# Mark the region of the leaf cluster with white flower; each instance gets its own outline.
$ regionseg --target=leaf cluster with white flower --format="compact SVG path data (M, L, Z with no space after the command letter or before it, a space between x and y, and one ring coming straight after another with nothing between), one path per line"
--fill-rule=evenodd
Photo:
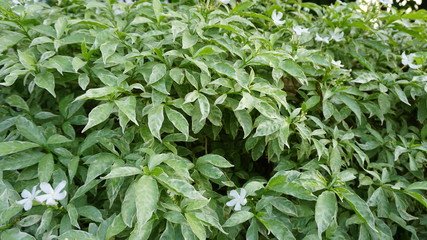
M28 211L32 208L34 200L40 203L52 206L57 204L57 201L63 200L66 197L67 193L64 189L66 185L66 181L62 181L53 189L49 183L45 182L40 183L40 190L37 189L37 185L33 187L31 192L26 189L25 188L21 194L22 200L15 202L24 206L24 210ZM39 195L42 191L45 194Z
M413 64L414 60L414 58L415 54L412 53L408 55L407 56L405 52L403 52L401 56L402 58L401 62L402 62L403 65L407 66L407 65L412 69L417 69L421 67L422 65Z
M247 201L245 197L246 197L246 191L243 187L240 192L240 195L236 190L232 190L229 195L234 198L226 203L226 205L230 207L234 206L234 210L237 211L241 210L241 206L242 206L246 205Z

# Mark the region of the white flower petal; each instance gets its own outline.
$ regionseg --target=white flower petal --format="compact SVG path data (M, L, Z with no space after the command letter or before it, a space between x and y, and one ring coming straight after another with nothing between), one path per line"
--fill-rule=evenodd
M29 198L33 195L26 189L24 189L21 194L22 198Z
M27 200L24 205L24 210L27 211L31 209L32 207L32 200Z
M47 194L54 193L54 191L52 187L49 183L43 182L41 183L40 184L40 188L43 192Z
M241 210L241 206L240 203L237 203L234 208L235 211L237 211Z
M18 204L23 205L29 200L27 199L23 199L15 202Z
M57 194L63 190L66 185L66 181L64 181L66 180L62 181L56 186L54 191L55 193L56 194Z
M245 198L247 192L246 191L243 187L240 192L240 198Z
M418 65L410 63L409 66L409 67L413 69L417 69L421 67L423 65Z
M246 205L247 201L248 200L244 199L240 201L241 206L242 205Z
M60 193L59 193L54 196L54 199L58 200L62 200L66 197L67 193L68 192L64 191Z
M235 198L239 198L239 195L237 191L235 190L231 190L233 191L230 191L229 195Z
M55 205L58 203L52 198L48 198L45 203L47 204L45 205Z
M49 197L50 199L50 194L46 194L38 196L34 199L37 201L41 203L42 203L48 199Z
M230 207L235 205L239 202L238 201L237 199L233 199L229 201L225 204Z

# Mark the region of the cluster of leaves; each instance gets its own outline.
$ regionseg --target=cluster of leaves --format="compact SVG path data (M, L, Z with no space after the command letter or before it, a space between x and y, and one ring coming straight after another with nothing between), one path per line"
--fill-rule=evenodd
M418 11L407 14L393 8L386 11L379 5L373 5L366 13L353 3L320 7L316 4L293 1L232 1L228 4L212 1L140 1L128 4L123 2L70 0L50 5L40 1L15 4L2 0L0 4L0 225L1 239L305 239L427 239L427 207L425 174L427 147L427 64L427 12ZM65 180L67 196L56 205L35 204L28 212L22 209L20 193L43 182L51 182L55 186ZM247 194L240 212L225 205L230 199L226 193L243 187ZM334 32L344 33L342 41L316 41ZM304 33L295 33L295 26L308 28ZM414 61L410 66L402 65L402 54L405 50L404 64ZM276 19L274 23L271 17L274 10Z

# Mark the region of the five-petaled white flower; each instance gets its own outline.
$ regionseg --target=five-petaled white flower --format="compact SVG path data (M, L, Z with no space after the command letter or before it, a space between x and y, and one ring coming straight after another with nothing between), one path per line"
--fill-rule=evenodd
M225 4L229 4L230 2L230 0L218 0L220 3Z
M402 61L401 61L403 65L409 65L409 67L413 69L417 69L421 67L423 65L419 65L413 64L414 59L412 58L416 55L412 53L408 55L404 54L406 53L404 51L401 56L402 57Z
M274 9L272 13L271 17L273 21L276 26L280 26L284 24L287 21L285 20L281 20L282 16L283 18L283 14L282 12L278 12L277 14L276 9Z
M45 202L46 205L55 205L57 204L56 200L61 200L65 198L67 194L67 192L66 191L62 191L66 185L66 181L61 181L53 190L52 186L48 183L44 182L40 183L40 187L41 189L45 194L36 197L36 200L40 202Z
M322 42L329 43L329 39L330 41L329 37L321 37L317 32L316 35L315 40L318 41Z
M344 37L344 33L338 28L334 28L336 29L331 33L331 40L333 40L337 42L343 41L344 40L343 35Z
M246 194L246 190L242 188L239 195L236 190L232 190L229 195L230 196L234 198L226 203L226 205L230 207L235 206L233 210L237 211L241 210L241 206L246 204L247 202L246 197L245 199Z
M41 191L39 190L37 190L37 186L35 186L31 189L33 190L30 192L26 189L25 188L21 194L21 195L23 199L15 202L24 206L24 210L27 211L31 209L32 207L33 201L38 195Z
M299 36L303 34L304 33L310 33L308 29L300 26L298 25L297 25L293 27L293 31Z
M344 65L342 65L340 60L336 61L334 60L333 59L331 63L335 66L339 68L344 67Z

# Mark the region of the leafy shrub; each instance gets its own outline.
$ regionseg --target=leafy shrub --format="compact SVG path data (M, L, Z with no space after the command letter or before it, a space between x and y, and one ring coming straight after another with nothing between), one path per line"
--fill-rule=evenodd
M0 105L0 219L1 239L347 239L427 239L426 189L427 85L426 64L427 15L424 10L408 13L374 4L365 13L354 3L321 7L312 3L269 1L224 1L173 1L165 5L158 1L127 3L70 0L51 5L41 2L14 4L1 2L0 47Z

